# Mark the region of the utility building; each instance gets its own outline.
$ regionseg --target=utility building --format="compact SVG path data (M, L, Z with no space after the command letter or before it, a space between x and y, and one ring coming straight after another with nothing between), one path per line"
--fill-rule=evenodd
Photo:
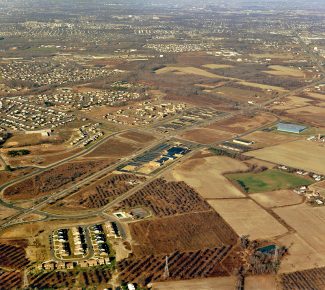
M277 130L280 131L285 132L298 134L305 130L307 128L304 126L295 124L287 123L278 123L277 126Z

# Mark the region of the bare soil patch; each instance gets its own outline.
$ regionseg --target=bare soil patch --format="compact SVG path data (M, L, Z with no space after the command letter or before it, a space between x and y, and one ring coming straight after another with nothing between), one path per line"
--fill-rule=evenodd
M276 191L250 194L250 197L253 199L262 206L268 208L286 206L301 203L303 200L303 198L291 190L280 190Z
M212 210L208 212L192 213L177 216L132 223L129 224L131 234L133 242L133 250L136 256L147 255L151 255L168 254L177 251L189 251L226 245L234 245L237 241L238 237L228 224L215 212Z
M228 199L226 200L210 200L209 203L225 220L236 232L239 236L244 235L249 235L251 239L269 239L283 234L287 232L287 229L282 225L272 216L266 211L250 199Z
M198 128L191 130L187 131L181 135L181 138L203 144L209 144L224 140L226 140L232 137L233 135L231 133L214 129L206 128Z
M256 158L269 161L274 163L286 165L295 168L303 169L307 171L316 172L321 174L325 174L325 147L318 143L302 140L296 141L269 147L245 153L245 155L256 157Z
M226 157L214 156L210 156L210 157L190 159L187 160L172 170L171 174L176 181L184 181L195 189L204 198L210 199L217 198L229 198L244 197L245 195L226 178L223 175L224 173L235 172L248 169L247 167L243 162Z

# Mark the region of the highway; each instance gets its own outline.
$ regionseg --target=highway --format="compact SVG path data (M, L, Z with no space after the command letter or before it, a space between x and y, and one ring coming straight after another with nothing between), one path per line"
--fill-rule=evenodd
M197 144L197 148L186 156L163 168L155 174L153 174L143 183L138 185L126 193L120 196L99 210L80 213L69 215L61 214L54 214L44 211L44 207L49 203L68 196L72 194L78 189L102 177L115 169L119 166L129 161L138 155L140 155L149 149L161 143L174 138L182 132L200 126L208 125L217 121L231 118L238 115L253 111L259 111L267 109L267 106L281 99L298 94L309 88L313 87L324 82L325 69L321 59L303 42L298 33L294 32L301 45L304 50L313 60L321 72L322 76L317 80L304 86L279 95L260 104L245 107L245 108L225 115L217 116L215 118L194 124L191 126L186 127L181 130L170 133L161 139L159 139L132 155L120 160L116 163L97 172L72 185L68 188L57 192L49 196L42 198L29 208L22 208L7 202L0 199L0 204L4 206L14 208L20 212L8 218L0 227L0 231L16 224L26 223L23 218L32 213L43 215L45 220L56 219L74 219L91 217L96 216L104 216L108 217L106 211L132 195L140 189L165 172L173 168L176 164L184 159L189 157L200 148L206 147L206 145ZM26 179L51 169L89 153L105 142L110 138L122 133L130 130L123 130L110 135L91 145L84 150L48 166L37 170L23 176L17 178L0 186L0 192L14 184L26 180ZM244 136L260 129L266 126L262 126L238 135L238 137ZM230 139L217 142L211 145L215 146ZM155 130L156 124L148 129Z

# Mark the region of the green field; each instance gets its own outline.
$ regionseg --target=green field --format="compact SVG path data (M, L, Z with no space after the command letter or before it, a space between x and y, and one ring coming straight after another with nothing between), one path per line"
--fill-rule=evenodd
M245 192L250 193L264 192L284 189L288 189L295 188L300 186L312 184L312 180L302 177L297 176L293 174L288 173L278 170L268 170L258 173L245 173L231 174L227 174L226 177L235 182L241 186Z

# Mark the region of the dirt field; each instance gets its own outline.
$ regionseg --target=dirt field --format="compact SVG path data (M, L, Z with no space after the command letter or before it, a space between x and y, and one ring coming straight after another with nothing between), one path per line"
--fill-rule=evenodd
M268 71L265 71L266 73L277 76L285 76L301 78L305 78L306 76L306 75L303 71L298 69L298 68L291 67L278 65L272 65L267 68L272 69Z
M230 276L228 277L224 277L208 278L200 280L177 281L163 282L153 283L152 290L188 290L192 289L201 290L231 290L235 289L236 284L238 279L234 276ZM270 289L264 289L267 290L272 290Z
M288 166L318 173L325 174L325 147L320 144L319 143L301 140L292 142L278 145L249 152L244 155L256 157L256 158L272 162L279 164L283 164Z
M121 137L140 143L147 143L154 140L156 139L151 135L144 133L137 132L133 131L129 131L129 132L124 133L120 135Z
M135 142L125 140L125 138L113 137L112 137L95 149L85 156L86 157L112 157L117 158L124 157L132 153L141 148L142 147L138 144L133 143Z
M210 200L209 203L225 220L236 232L239 236L244 235L249 235L251 239L268 239L286 233L287 229L268 213L251 200L247 199L234 199L230 200L228 199L226 200Z
M133 253L138 256L149 255L169 254L176 251L190 251L222 246L223 245L234 245L237 241L238 237L234 232L217 213L212 210L208 212L192 213L159 219L135 222L129 224L131 235L133 242Z
M196 190L204 198L210 199L219 198L229 198L244 197L245 195L227 179L222 175L227 172L235 172L241 170L246 170L247 166L243 163L237 160L226 157L216 156L209 156L211 157L189 159L172 170L172 177L177 181L184 181Z
M313 101L311 100L306 98L294 96L290 96L281 101L281 103L272 105L272 109L283 110L287 110L291 109L296 108L307 106Z
M112 162L108 160L99 160L97 161L76 161L68 163L65 163L59 166L43 172L35 176L30 177L27 179L11 186L5 189L4 194L5 197L12 200L23 199L29 199L38 197L42 195L46 195L58 190L62 190L63 188L67 188L68 185L76 181L86 177L93 173L106 167Z
M17 211L13 209L5 207L5 206L0 205L0 224L4 222L3 220L8 217L16 213L17 213Z
M325 107L311 106L305 106L305 107L288 110L286 112L287 116L298 121L299 122L303 122L315 125L316 126L323 126L325 123Z
M156 74L161 75L167 73L172 73L178 75L195 75L208 78L223 79L231 80L237 82L241 85L254 88L258 88L264 90L272 90L284 92L288 91L281 87L250 82L241 79L230 77L225 77L221 75L214 74L202 69L194 67L170 66L156 70Z
M310 93L307 94L313 98L317 99L321 101L325 101L325 94L315 93L310 92Z
M235 117L217 122L208 126L207 128L214 129L222 130L233 133L238 134L246 132L246 131L261 127L268 124L272 123L276 121L276 117L270 114L266 113L262 113L253 117L243 116L244 115L239 115Z
M274 290L278 289L277 286L276 276L272 275L259 275L257 276L249 276L245 278L245 290Z
M210 69L220 69L229 68L233 67L233 65L219 64L204 64L206 65L202 65L202 67Z
M256 131L252 133L245 136L245 139L250 140L255 142L254 146L258 148L264 147L268 147L289 142L301 139L302 137L297 135L297 136L275 132Z
M295 267L303 268L306 264L310 266L312 259L311 257L306 256L308 252L317 253L318 257L316 263L320 266L325 266L325 252L323 240L325 233L324 221L325 219L325 207L312 207L306 204L299 205L274 209L274 212L287 223L297 231L297 234L302 240L300 244L306 244L311 248L299 246L299 240L293 241L294 245L297 244L295 249L293 250L292 255L288 256L287 266L281 270L285 271L290 263ZM302 264L297 263L297 259L302 258L302 256L306 257ZM301 253L298 252L300 247ZM291 257L293 261L289 261Z
M278 238L278 242L288 247L289 249L289 255L285 256L281 263L280 273L285 273L314 268L315 267L325 266L325 260L324 253L320 253L313 248L305 239L295 232L294 234L287 235L279 239Z
M253 199L262 206L268 208L284 206L297 204L302 202L303 198L291 190L281 190L277 191L267 192L262 193L258 193L250 194L250 197Z
M204 199L202 199L196 191L184 182L169 182L159 177L147 185L130 197L121 202L118 208L121 209L125 209L143 206L151 210L154 215L161 217L170 216L184 213L206 211L211 209Z
M224 140L226 140L234 136L235 135L228 132L222 131L216 129L204 128L198 128L191 130L187 131L180 136L181 138L203 144L209 144Z

